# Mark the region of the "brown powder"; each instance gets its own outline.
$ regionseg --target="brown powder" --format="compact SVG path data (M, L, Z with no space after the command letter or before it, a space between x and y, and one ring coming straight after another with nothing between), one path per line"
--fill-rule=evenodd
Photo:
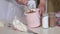
M25 12L28 14L31 13L35 13L35 11L31 10L29 12Z

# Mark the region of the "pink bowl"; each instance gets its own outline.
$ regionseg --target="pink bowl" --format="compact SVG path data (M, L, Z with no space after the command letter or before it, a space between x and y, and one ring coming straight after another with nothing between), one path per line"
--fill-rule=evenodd
M36 27L40 26L40 20L39 9L31 9L36 12L30 13L25 13L27 12L24 13L26 16L27 23L28 27ZM26 11L28 12L30 11Z

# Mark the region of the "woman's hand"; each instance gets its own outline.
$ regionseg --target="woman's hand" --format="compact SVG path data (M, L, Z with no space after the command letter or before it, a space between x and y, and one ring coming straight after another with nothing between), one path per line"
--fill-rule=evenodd
M18 4L22 4L27 5L27 0L16 0Z
M46 0L40 0L39 6L38 7L40 10L40 16L45 10Z

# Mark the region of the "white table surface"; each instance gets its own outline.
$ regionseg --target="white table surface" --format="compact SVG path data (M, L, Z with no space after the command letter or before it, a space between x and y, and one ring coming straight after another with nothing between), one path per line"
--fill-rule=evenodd
M41 27L39 28L30 28L31 30L37 33L42 34L60 34L60 27L54 27L46 29L44 29ZM0 28L0 34L29 34L29 33L17 31L11 29L6 27L2 27L4 28ZM30 34L32 34L31 32Z

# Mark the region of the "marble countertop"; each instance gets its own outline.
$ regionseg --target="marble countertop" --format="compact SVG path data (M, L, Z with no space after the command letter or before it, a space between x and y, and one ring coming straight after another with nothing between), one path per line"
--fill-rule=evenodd
M30 28L31 30L39 34L60 34L60 27L59 27L55 26L57 27L53 27L51 28L45 29L41 27L37 28ZM9 28L5 27L1 28L0 29L0 34L31 34L33 33L22 32L13 30Z

